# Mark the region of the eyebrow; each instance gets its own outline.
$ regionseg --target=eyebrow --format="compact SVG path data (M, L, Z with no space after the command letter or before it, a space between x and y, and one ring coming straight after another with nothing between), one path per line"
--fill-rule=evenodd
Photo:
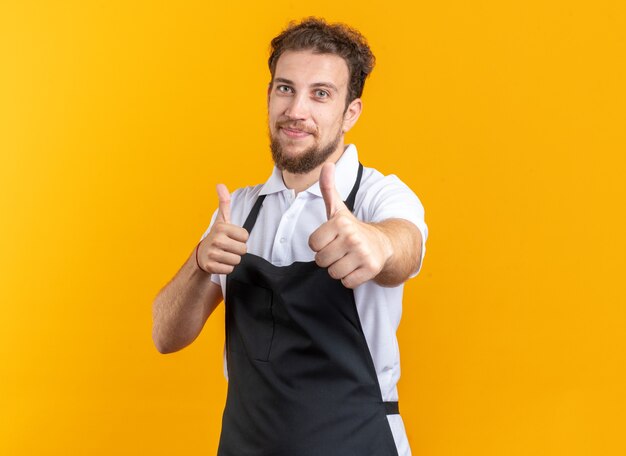
M310 85L311 88L321 87L330 88L336 92L339 92L338 88L333 84L329 82L317 82ZM288 84L293 85L295 85L293 81L283 78L276 78L275 77L274 82L279 82Z

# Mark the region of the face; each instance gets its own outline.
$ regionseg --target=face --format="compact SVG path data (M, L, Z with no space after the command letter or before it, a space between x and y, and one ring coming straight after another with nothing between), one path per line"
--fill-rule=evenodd
M361 99L354 100L346 107L349 73L347 64L341 57L331 54L315 54L311 51L286 51L277 61L273 80L268 90L268 107L269 129L272 153L276 166L280 169L296 174L303 174L313 170L334 154L343 150L343 136L354 125L361 111Z

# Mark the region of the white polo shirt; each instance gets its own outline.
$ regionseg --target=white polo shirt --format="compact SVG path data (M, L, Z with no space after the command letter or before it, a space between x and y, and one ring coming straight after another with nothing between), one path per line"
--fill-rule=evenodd
M307 262L314 261L315 254L308 245L309 236L322 224L327 221L326 210L318 182L296 196L294 190L286 188L280 171L275 167L266 183L238 189L231 194L231 223L242 226L259 195L267 194L247 243L247 252L263 258L277 266L285 266L297 261ZM366 340L371 353L381 389L383 401L398 401L397 384L400 377L400 361L396 332L401 318L403 286L383 287L371 280L353 289L355 302ZM369 222L378 222L391 218L400 218L408 220L415 224L422 234L422 262L425 252L428 229L424 219L424 209L418 197L395 175L385 176L373 168L364 167L361 183L354 205L354 214L358 219ZM335 178L337 189L343 200L347 198L356 180L359 162L356 146L350 143L336 164ZM411 453L401 415L387 415L397 448L399 456L409 456ZM220 285L225 298L226 275L213 273L211 280ZM207 236L217 216L216 208L210 224L201 239ZM226 352L224 352L224 375L228 379Z

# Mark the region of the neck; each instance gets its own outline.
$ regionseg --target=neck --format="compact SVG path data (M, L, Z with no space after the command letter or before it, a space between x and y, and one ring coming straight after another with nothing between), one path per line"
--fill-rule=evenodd
M282 172L282 177L286 187L295 191L296 195L302 191L305 190L314 184L319 180L320 175L323 164L328 162L335 163L338 161L347 147L347 145L341 144L332 155L328 157L326 161L307 173L303 174L294 174L284 170Z

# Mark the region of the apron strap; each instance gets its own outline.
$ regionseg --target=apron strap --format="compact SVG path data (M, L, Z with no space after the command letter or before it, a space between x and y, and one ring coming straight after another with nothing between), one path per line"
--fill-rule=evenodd
M245 222L243 228L249 233L250 233L255 223L264 200L267 195L265 194L259 196L256 201Z
M255 224L264 200L267 195L260 195L257 199L246 220L243 227L249 233L250 233ZM355 183L348 197L344 202L350 211L353 212L356 195L359 189L363 171L363 166L359 161L359 166Z
M356 180L351 192L348 197L344 202L350 211L353 212L354 210L354 204L356 197L360 184L363 172L363 166L359 161L359 166Z
M399 414L399 404L396 400L395 402L383 402L385 409L387 415Z

